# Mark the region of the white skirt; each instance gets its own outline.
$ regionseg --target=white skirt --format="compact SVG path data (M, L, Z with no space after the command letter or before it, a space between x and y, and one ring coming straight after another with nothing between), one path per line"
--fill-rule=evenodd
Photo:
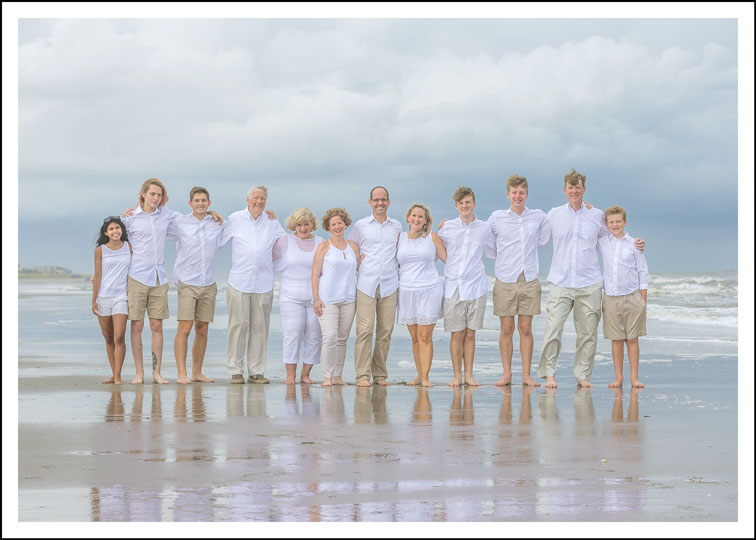
M444 288L443 284L440 280L437 284L430 288L421 290L403 290L400 285L398 293L398 299L397 322L404 325L415 325L413 324L425 325L434 324L443 317L443 296Z

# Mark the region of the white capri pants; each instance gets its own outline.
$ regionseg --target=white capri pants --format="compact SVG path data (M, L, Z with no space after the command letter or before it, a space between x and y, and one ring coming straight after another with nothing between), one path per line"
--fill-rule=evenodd
M355 315L356 301L346 301L341 303L326 305L323 309L323 314L318 320L320 324L322 335L322 349L321 353L324 377L330 378L342 375L346 353L346 344Z
M321 329L311 301L299 301L279 299L279 308L281 317L283 336L283 363L288 364L298 364L301 349L303 364L320 364L322 338Z

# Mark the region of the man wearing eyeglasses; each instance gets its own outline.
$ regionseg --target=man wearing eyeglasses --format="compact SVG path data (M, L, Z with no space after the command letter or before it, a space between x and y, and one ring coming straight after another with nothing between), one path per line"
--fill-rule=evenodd
M402 231L402 226L400 222L387 216L390 200L387 189L381 186L376 186L370 192L369 203L373 211L371 215L356 222L349 236L349 240L356 242L363 257L358 273L356 300L356 323L355 366L357 385L363 387L372 383L388 386L386 362L396 314L398 290L398 268L396 256L397 237ZM373 347L373 333L375 329L375 344Z

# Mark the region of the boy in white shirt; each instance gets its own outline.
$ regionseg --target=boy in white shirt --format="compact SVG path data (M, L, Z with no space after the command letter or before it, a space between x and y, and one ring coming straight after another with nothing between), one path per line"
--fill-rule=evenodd
M606 225L612 236L600 236L598 245L602 258L604 271L603 322L604 337L612 340L612 354L615 373L615 379L608 387L621 387L623 382L623 356L625 344L627 347L632 388L641 388L645 386L640 381L638 376L639 366L639 346L638 337L646 335L646 314L648 279L648 267L643 253L635 247L633 238L623 230L626 224L626 211L617 205L605 210Z
M472 386L480 386L472 376L475 347L475 332L483 327L483 321L486 304L486 297L490 286L482 259L483 254L492 259L496 257L496 247L491 227L487 222L477 219L474 213L476 204L474 192L468 187L460 186L453 196L460 217L442 222L438 233L447 250L443 306L444 330L451 333L450 352L455 376L449 386L455 387L464 384ZM464 380L461 374L464 359Z

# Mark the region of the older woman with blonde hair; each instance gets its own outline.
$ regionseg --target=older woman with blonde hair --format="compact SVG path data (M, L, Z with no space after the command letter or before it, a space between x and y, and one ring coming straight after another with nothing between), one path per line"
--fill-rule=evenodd
M409 384L430 387L429 375L433 354L432 334L436 323L442 316L443 284L435 266L436 258L446 262L446 249L438 235L431 231L433 219L427 206L415 202L407 212L405 218L409 225L408 231L398 234L397 259L399 266L399 286L397 320L399 324L407 325L411 337L413 356L418 376Z
M331 238L317 246L313 262L311 279L313 308L320 324L322 335L322 360L325 379L322 386L330 386L334 384L345 385L342 375L346 353L346 342L354 319L356 304L356 273L360 262L359 249L356 243L346 239L344 235L352 220L343 208L333 208L328 210L322 219L323 229L331 233Z
M279 305L283 334L283 360L287 373L286 384L295 384L297 366L301 354L302 366L300 381L307 384L314 383L309 375L314 365L320 363L322 337L319 323L312 307L311 280L313 261L317 246L324 240L311 232L317 228L316 218L308 208L302 207L294 211L286 220L286 227L294 233L278 239L273 249L274 269L281 272L279 291Z

